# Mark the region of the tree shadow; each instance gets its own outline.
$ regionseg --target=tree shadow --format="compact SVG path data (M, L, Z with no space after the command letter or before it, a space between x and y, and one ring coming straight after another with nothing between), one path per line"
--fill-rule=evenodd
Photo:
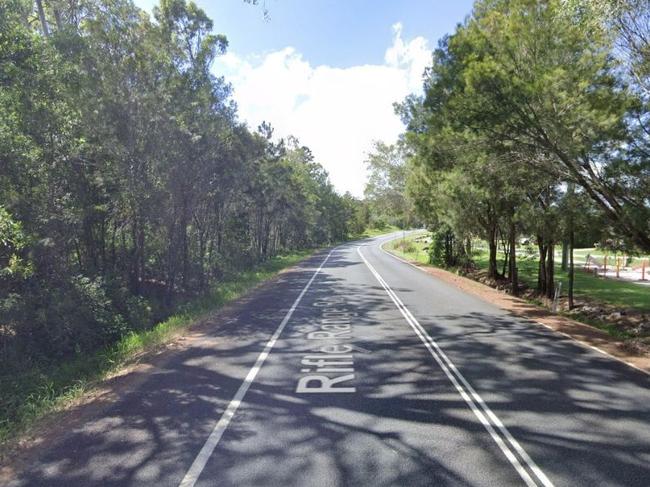
M521 480L389 299L354 252L337 251L296 310L201 475L199 485L520 485ZM498 313L471 309L463 313L417 314L420 322L538 464L559 485L606 485L647 486L650 475L650 391L645 377L535 325ZM153 373L146 373L139 385L97 416L50 445L13 485L108 486L178 484L268 340L323 258L321 253L203 325L201 337L188 348L177 352ZM340 343L354 344L355 394L296 394L296 383L302 372L301 358L316 347L304 334L319 327L328 308L314 304L334 300L338 311L351 317L352 333ZM419 290L404 284L397 288L400 294Z

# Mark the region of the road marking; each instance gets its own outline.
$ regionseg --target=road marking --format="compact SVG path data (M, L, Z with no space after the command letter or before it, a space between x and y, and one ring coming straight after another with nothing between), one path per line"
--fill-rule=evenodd
M553 487L552 483L548 478L510 433L502 422L492 411L487 404L468 382L456 367L406 307L382 277L363 255L359 246L357 252L366 265L387 293L398 309L421 340L462 397L524 481L528 487L538 487L540 484L545 487ZM525 464L538 481L533 479L520 460ZM518 459L514 452L518 454Z
M254 365L249 372L214 428L179 485L179 487L193 487L215 449L255 378L275 344L303 297L334 251L334 248L326 257L302 290L284 317L282 321L259 355Z
M650 371L644 369L634 364L605 351L564 332L558 331L551 326L538 321L531 321L524 317L523 320L541 325L555 333L559 334L569 339L584 348L589 348L599 352L604 355L616 361L624 364L646 375L650 375ZM399 261L408 265L432 277L426 270L388 251L384 247L385 244L390 242L392 240L385 240L379 247L384 253ZM483 300L491 304L489 301Z
M650 377L650 371L644 369L630 362L615 356L604 350L574 337L567 333L559 331L555 329L551 326L541 322L533 322L540 325L555 333L557 333L567 338L581 346L581 347L590 349L595 351L607 357L608 358L624 364Z
M302 357L301 365L308 367L301 369L301 374L308 374L298 378L295 392L299 394L312 393L355 393L357 388L346 382L355 380L353 347L345 342L350 341L352 330L352 320L359 314L345 307L346 301L345 296L330 296L319 299L312 303L313 307L319 308L321 318L317 323L301 327L297 331L302 334L304 340L318 342L319 346L315 351L311 350ZM343 386L334 386L342 383L346 384Z

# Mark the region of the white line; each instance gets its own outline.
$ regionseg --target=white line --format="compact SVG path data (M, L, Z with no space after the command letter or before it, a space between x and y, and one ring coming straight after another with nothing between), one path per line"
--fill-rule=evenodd
M648 371L632 363L620 358L615 356L604 350L600 348L583 341L567 333L556 330L551 326L541 322L533 322L545 327L546 328L555 333L557 333L575 342L584 348L588 348L598 352L603 355L618 362L622 363L646 375L650 375L650 371ZM583 326L589 326L588 324Z
M426 270L392 253L388 251L384 248L384 245L392 241L393 240L388 240L384 242L383 242L379 247L383 252L392 257L414 268L431 276Z
M193 487L215 449L255 378L285 327L305 294L335 249L332 249L314 273L284 317L282 321L261 352L256 361L225 410L179 485L179 487Z
M555 333L559 334L575 342L579 345L585 348L591 348L618 362L622 363L646 375L650 375L650 371L644 369L636 365L609 353L599 348L593 346L567 333L556 330L552 327L541 322L531 321L543 326ZM435 278L424 269L388 251L384 247L385 244L390 242L393 240L387 240L378 247L386 254L397 260L410 266ZM484 299L487 302L496 306L492 303ZM524 317L523 320L530 321ZM584 326L590 326L588 325L583 325Z
M553 487L552 483L506 428L500 420L491 410L485 402L467 381L456 367L410 312L382 277L368 261L358 247L356 251L395 304L401 313L447 376L462 397L524 481L530 487L539 485L530 475L513 452L510 447L516 451L541 484L545 487ZM496 432L495 427L501 434L503 438ZM504 437L510 445L506 444Z

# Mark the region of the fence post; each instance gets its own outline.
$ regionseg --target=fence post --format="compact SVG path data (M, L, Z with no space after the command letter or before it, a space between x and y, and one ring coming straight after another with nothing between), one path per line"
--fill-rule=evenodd
M553 302L552 307L552 312L556 314L558 306L559 299L561 295L562 283L561 281L557 281L555 285L555 290Z

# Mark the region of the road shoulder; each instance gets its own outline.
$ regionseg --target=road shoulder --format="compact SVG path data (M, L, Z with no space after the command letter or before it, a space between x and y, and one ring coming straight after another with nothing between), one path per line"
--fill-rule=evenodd
M541 325L581 344L623 362L629 366L646 374L650 375L650 357L633 353L627 348L623 342L614 338L602 331L590 326L553 313L524 300L517 298L478 282L439 268L404 259L387 250L382 243L381 249L392 257L416 268L467 293L477 297L506 311L520 318L524 318L537 325Z
M62 438L92 419L100 417L112 406L128 393L137 389L153 373L164 368L175 357L226 326L255 299L274 287L288 273L299 271L301 265L319 255L318 250L297 263L279 271L272 277L255 285L241 296L206 314L162 344L139 354L118 370L105 379L98 382L87 392L67 403L62 409L50 412L33 423L29 428L14 439L7 442L0 453L0 485L6 485L48 449L55 440Z

